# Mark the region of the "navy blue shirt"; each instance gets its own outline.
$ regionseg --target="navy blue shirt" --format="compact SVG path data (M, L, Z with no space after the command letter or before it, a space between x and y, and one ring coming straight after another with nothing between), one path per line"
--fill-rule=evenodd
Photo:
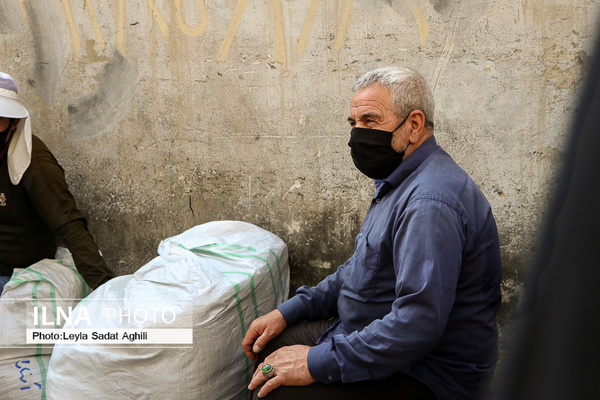
M404 160L388 179L376 182L376 192L360 232L355 239L355 252L349 260L315 287L300 287L293 298L278 306L289 326L300 321L339 317L339 322L333 326L308 353L308 367L313 378L320 382L378 380L402 371L426 384L439 399L469 399L477 397L488 385L498 357L496 314L501 302L500 282L501 276L500 250L496 224L489 203L473 181L431 137Z

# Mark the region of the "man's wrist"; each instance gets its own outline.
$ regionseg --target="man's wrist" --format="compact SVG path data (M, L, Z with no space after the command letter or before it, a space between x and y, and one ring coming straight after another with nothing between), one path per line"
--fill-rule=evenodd
M287 325L290 326L295 324L305 319L302 315L303 302L296 296L295 296L275 307L280 311Z
M342 380L341 379L341 372L333 356L331 342L327 341L311 348L308 353L307 358L307 363L310 375L317 381L323 383L330 383Z

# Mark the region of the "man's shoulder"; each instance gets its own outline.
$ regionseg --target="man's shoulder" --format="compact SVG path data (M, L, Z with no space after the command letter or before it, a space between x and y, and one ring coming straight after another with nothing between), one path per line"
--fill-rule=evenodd
M435 192L443 192L441 193L460 191L465 185L470 178L464 169L457 164L451 156L440 147L434 152L423 162L415 175L415 181L422 189Z
M48 147L47 146L38 136L34 135L32 135L32 157L47 154L52 154Z
M52 153L46 145L39 137L32 135L32 151L30 164L23 177L23 181L26 182L35 176L44 175L52 172L50 171L58 171L62 172L62 168Z
M425 160L421 166L416 172L413 187L412 197L415 199L420 198L428 198L442 201L454 208L458 208L464 196L473 197L484 197L482 192L466 171L446 152L440 147Z
M31 163L33 164L40 163L47 166L48 163L60 165L51 151L43 141L38 137L32 134L32 148Z

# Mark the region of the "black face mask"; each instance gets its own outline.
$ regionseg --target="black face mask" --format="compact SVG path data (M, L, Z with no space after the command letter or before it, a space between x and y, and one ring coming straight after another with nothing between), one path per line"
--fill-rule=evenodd
M7 143L6 144L7 135L9 134L12 127L12 123L9 124L9 125L4 131L0 132L0 149L3 149Z
M351 137L348 144L351 148L351 153L355 166L365 175L373 179L385 179L399 166L409 145L401 152L396 152L392 147L391 142L393 137L393 133L403 125L410 114L410 112L401 123L392 131L385 131L381 130L355 127L351 131Z

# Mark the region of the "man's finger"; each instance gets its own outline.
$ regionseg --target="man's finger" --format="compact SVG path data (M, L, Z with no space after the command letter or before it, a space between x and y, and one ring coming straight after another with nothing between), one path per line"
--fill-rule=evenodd
M256 354L262 351L269 342L283 332L287 325L283 316L279 310L275 309L269 313L260 317L254 321L252 323L242 342L243 349L248 358L254 361L258 360Z
M259 391L258 396L260 398L264 397L273 390L282 385L282 378L276 376L266 382Z
M256 354L262 351L263 349L270 340L268 340L270 339L265 337L266 329L254 342L254 344L252 348L252 351Z
M255 324L251 325L242 342L242 345L245 353L250 360L256 361L258 358L255 351L253 351L254 346L257 339L265 332L261 329L257 328Z
M264 376L261 371L262 367L265 364L261 363L256 369L253 374L252 380L253 380L259 376L264 378L265 381L266 379Z
M251 381L249 385L248 384L248 389L251 391L255 390L257 388L266 381L266 378L262 378L255 376Z
M253 361L257 361L258 359L258 355L252 351L252 349L244 346L244 352L249 359Z
M251 390L254 390L259 386L266 381L267 381L267 379L262 373L262 368L265 363L261 363L256 369L253 375L250 383L248 387L250 391Z

